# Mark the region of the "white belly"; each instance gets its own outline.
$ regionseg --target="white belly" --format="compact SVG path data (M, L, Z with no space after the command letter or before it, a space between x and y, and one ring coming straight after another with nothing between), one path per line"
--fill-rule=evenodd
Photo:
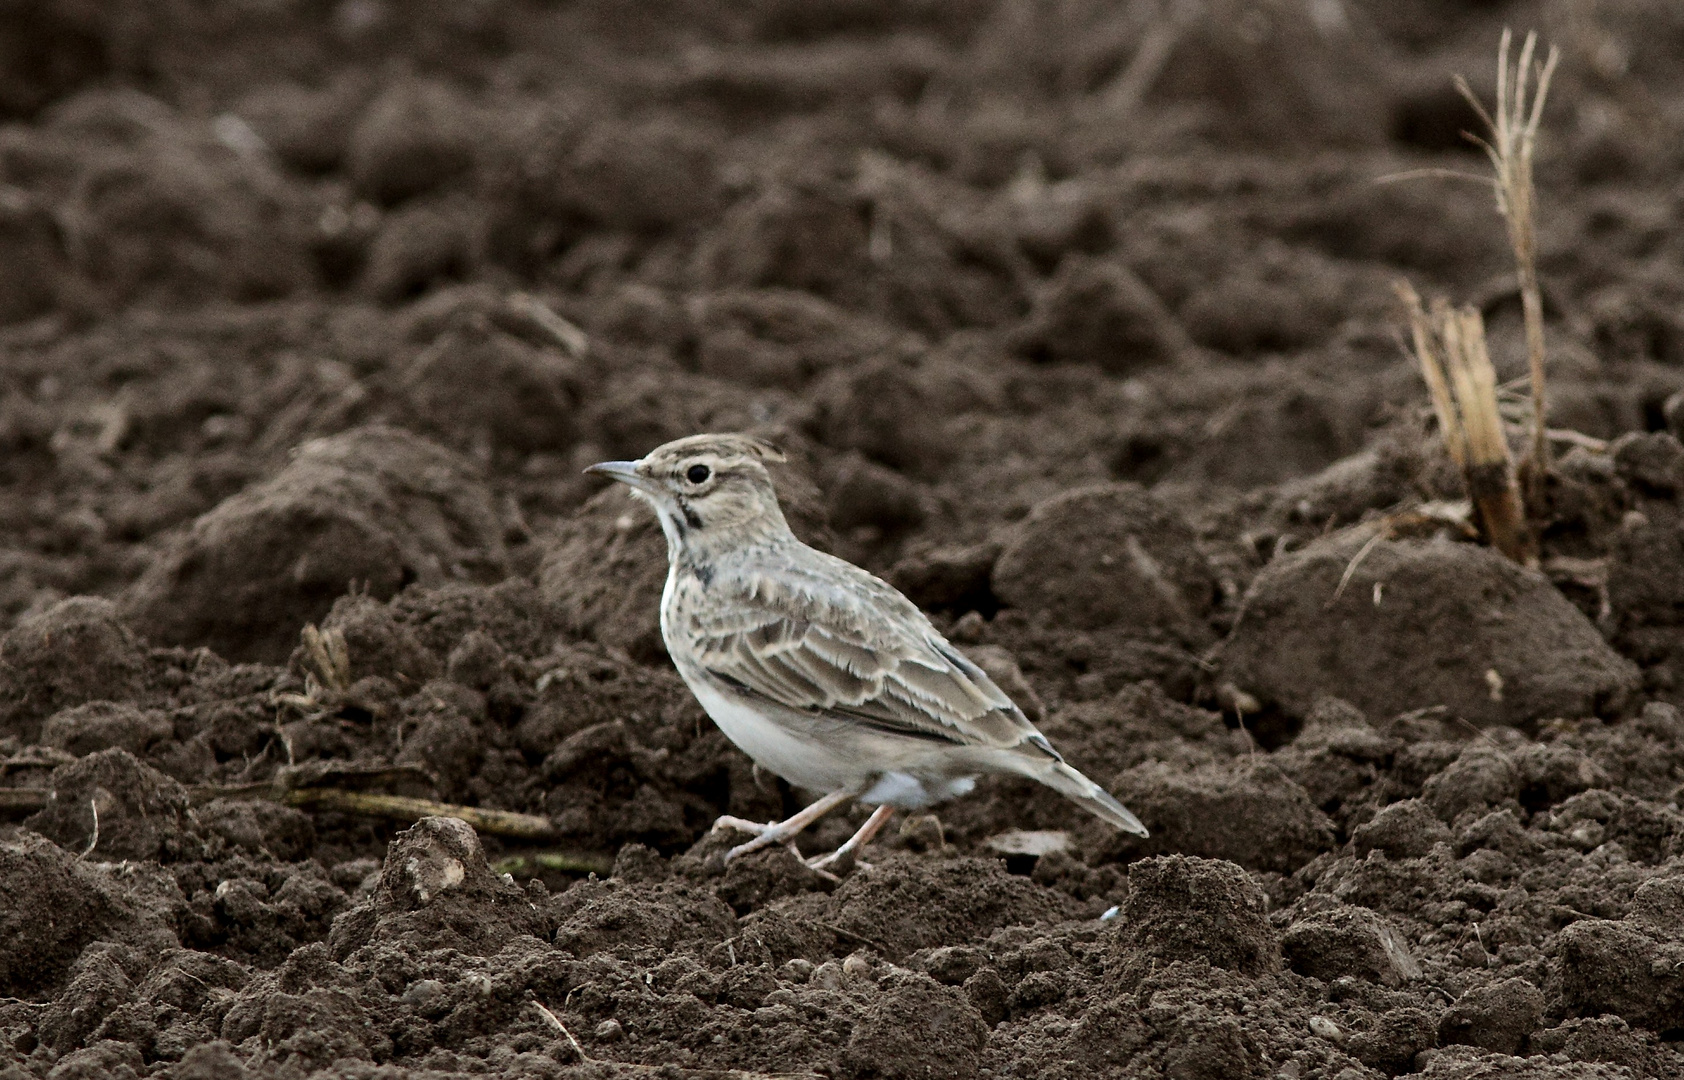
M703 708L728 739L758 764L797 787L825 793L858 788L867 778L868 772L816 741L804 738L701 677L693 679L686 675L685 680Z

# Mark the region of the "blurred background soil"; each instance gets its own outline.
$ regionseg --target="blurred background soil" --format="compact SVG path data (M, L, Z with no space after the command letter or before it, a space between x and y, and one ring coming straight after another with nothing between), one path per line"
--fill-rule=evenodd
M744 0L238 0L0 0L0 785L36 798L0 823L0 1077L594 1076L1567 1078L1684 1076L1684 445L1684 8L1667 0ZM715 816L779 817L800 802L724 742L666 664L655 619L665 545L644 510L579 471L702 430L754 430L791 452L777 479L798 533L895 581L1000 680L1075 764L1116 791L1154 831L1137 842L1026 782L999 780L891 833L840 886L777 850L721 868ZM1505 25L1562 48L1537 167L1554 449L1541 570L1522 570L1417 511L1460 494L1402 339L1395 280L1482 309L1501 379L1525 375L1524 334L1506 238L1456 73L1488 102ZM405 823L203 793L336 769L411 796L547 816L561 839L543 849L439 819ZM349 667L330 679L299 641L307 623L344 638ZM857 810L813 829L802 850L832 847L861 820Z

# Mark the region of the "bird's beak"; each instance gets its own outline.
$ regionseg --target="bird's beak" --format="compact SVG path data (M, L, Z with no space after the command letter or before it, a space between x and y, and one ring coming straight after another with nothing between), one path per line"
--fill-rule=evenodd
M628 485L634 489L646 492L652 490L649 481L637 471L638 461L609 461L592 465L585 469L584 473L601 475Z

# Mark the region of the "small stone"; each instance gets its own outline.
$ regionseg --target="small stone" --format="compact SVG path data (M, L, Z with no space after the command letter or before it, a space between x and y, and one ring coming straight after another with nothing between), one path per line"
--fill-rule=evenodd
M622 1025L616 1020L611 1018L603 1021L596 1026L593 1033L594 1039L599 1042L617 1042L624 1034Z
M935 814L921 814L906 818L901 824L898 834L900 839L909 850L916 852L938 851L946 846L945 833L940 819Z
M962 985L982 968L987 961L987 954L980 948L973 946L946 946L932 950L924 957L922 966L925 972L944 985Z
M427 1019L435 1019L448 1013L451 1007L448 990L441 981L433 979L424 979L416 982L406 989L400 1000L411 1008L419 1015Z
M1312 1016L1307 1023L1312 1034L1336 1045L1343 1046L1346 1040L1345 1034L1337 1024L1328 1018L1320 1016Z

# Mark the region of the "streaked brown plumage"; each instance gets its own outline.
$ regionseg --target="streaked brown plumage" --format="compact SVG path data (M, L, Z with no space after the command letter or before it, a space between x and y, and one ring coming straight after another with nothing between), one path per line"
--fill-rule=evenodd
M881 808L839 855L853 852L896 808L924 807L970 790L981 773L1024 775L1048 785L1118 827L1145 836L1144 826L1108 793L1070 766L988 676L943 637L909 599L865 570L799 542L783 518L765 463L783 457L765 442L742 435L699 435L665 444L637 462L607 462L590 469L626 483L655 509L669 543L669 574L661 606L662 634L679 673L724 733L762 767L827 798L788 822L767 825L720 819L762 834L732 854L785 840L829 808L853 797Z

